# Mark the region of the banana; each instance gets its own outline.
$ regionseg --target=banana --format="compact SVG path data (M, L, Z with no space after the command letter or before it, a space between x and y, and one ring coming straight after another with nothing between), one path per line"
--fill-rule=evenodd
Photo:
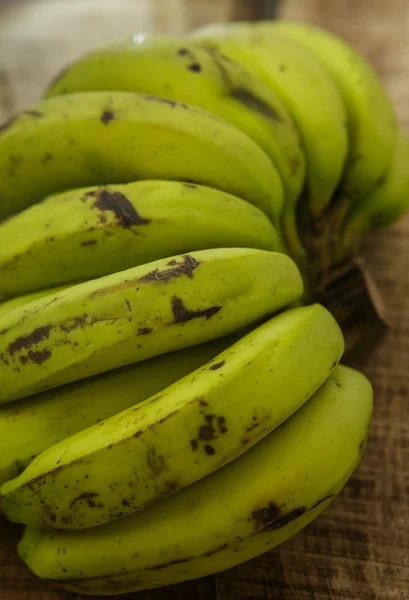
M228 346L234 336L230 336L187 349L169 353L155 358L49 391L18 402L11 403L0 408L0 485L7 481L16 477L42 452L62 440L120 412L148 398L210 360Z
M384 177L368 195L354 203L347 215L340 238L335 245L336 249L336 262L341 262L351 257L358 249L363 235L372 229L376 229L390 224L402 216L409 206L409 137L401 128L398 132L395 148L390 166Z
M215 48L222 54L232 58L267 84L283 101L299 129L306 156L308 201L313 215L319 215L328 206L341 178L348 150L348 139L346 126L347 118L345 106L335 85L319 62L312 55L308 54L296 44L271 28L266 31L253 24L237 23L226 24L200 28L192 33L195 38L199 38L211 48ZM292 222L287 228L291 231L296 227L295 218L295 211L293 209Z
M119 90L152 94L198 106L220 116L240 129L256 142L273 161L283 181L286 200L294 204L303 190L305 171L305 161L298 133L283 103L267 86L236 63L229 60L219 52L178 37L136 36L115 45L110 45L96 50L73 63L47 90L47 97L82 91L97 90Z
M3 317L7 317L13 311L17 309L27 305L48 295L54 294L67 288L67 286L57 286L57 287L45 290L34 292L26 295L13 298L0 303L0 322Z
M179 180L206 185L237 195L257 206L277 220L282 211L283 189L281 180L271 161L261 148L236 127L214 115L195 107L160 97L123 92L96 92L79 93L48 99L25 111L3 127L0 136L0 219L20 211L53 193L77 187L110 183L125 183L142 179L162 179Z
M95 595L111 595L163 586L208 575L234 566L261 554L286 540L304 527L322 511L340 491L360 461L365 445L372 412L372 387L362 374L340 365L310 400L282 425L238 459L190 487L130 516L105 525L82 531L52 531L27 527L18 547L21 558L37 576L74 592Z
M269 315L301 297L303 289L300 273L291 259L284 254L252 249L229 248L198 251L187 255L170 257L74 286L13 311L0 320L0 403L20 399L35 393L168 352L190 346L226 335Z
M249 247L278 251L281 245L273 225L261 211L243 200L221 191L188 183L168 181L141 181L130 184L77 189L52 196L11 218L0 226L2 245L0 249L0 296L12 297L57 285L92 279L175 254L199 249L230 247Z
M349 154L344 175L339 192L354 201L366 195L376 186L387 170L392 155L397 129L397 123L393 106L380 79L370 64L338 36L313 25L281 21L264 22L260 27L268 34L277 32L294 41L313 54L322 64L334 80L344 101L348 116L350 144Z
M40 455L19 477L5 484L1 489L2 508L9 520L33 525L64 529L84 529L122 517L187 486L241 455L291 415L318 389L341 358L343 351L343 336L336 322L327 310L318 304L284 312L253 331L220 354L204 367L192 373L146 401L69 438Z

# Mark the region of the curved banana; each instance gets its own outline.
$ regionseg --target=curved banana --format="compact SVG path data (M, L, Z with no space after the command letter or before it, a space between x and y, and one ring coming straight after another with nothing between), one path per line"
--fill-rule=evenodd
M396 136L397 122L393 106L380 79L370 64L339 37L318 27L309 24L281 21L264 22L260 27L268 34L277 32L294 41L313 54L322 64L334 80L344 101L347 111L350 142L350 149L345 171L341 185L340 191L353 201L359 201L362 196L367 194L376 186L387 170L392 154Z
M271 90L249 72L217 51L179 37L135 36L116 45L110 45L96 50L73 63L47 90L47 97L88 90L120 90L153 94L198 106L220 116L240 129L256 142L270 157L277 168L283 181L285 197L291 204L295 203L303 188L305 172L305 160L300 144L299 135L283 103Z
M261 148L236 127L212 114L195 107L155 96L113 91L109 92L85 92L48 99L22 113L3 128L0 134L0 219L23 209L41 200L49 194L77 187L110 183L123 183L143 179L165 179L186 181L210 186L238 196L254 204L277 220L282 211L283 197L282 182L274 166Z
M302 282L298 269L289 257L284 254L252 249L228 248L198 251L187 255L170 257L74 286L14 311L0 320L0 403L23 398L35 393L174 350L187 347L231 333L272 313L302 296Z
M56 293L65 289L70 286L58 286L51 289L43 290L35 292L25 295L6 300L0 303L0 322L5 316L7 319L7 315L11 314L11 312L21 308L46 296Z
M201 39L212 48L216 48L222 54L232 58L267 84L283 101L299 129L306 156L308 201L313 215L318 215L328 206L341 178L348 150L348 139L346 125L346 110L337 88L319 62L293 42L271 28L267 31L252 24L232 23L200 28L191 34L195 37ZM287 225L291 232L294 225Z
M406 132L401 129L398 132L395 148L389 168L384 177L372 191L365 197L360 199L354 203L346 217L339 241L335 245L336 251L336 262L341 262L351 256L357 251L363 235L372 229L376 229L391 224L405 213L409 205L409 138Z
M0 407L0 485L7 481L16 477L42 452L62 440L104 420L148 398L210 360L230 344L233 335L187 349L169 353L132 365L48 391L29 398Z
M61 587L78 593L110 595L158 587L211 574L226 569L255 557L283 542L305 526L323 510L340 491L360 461L366 441L372 410L372 389L367 379L359 373L345 367L338 367L314 396L287 421L237 460L190 487L130 516L111 523L84 531L50 531L27 527L19 546L20 557L36 575Z
M131 513L191 484L238 457L274 429L302 405L326 379L343 354L343 336L336 322L327 310L318 304L285 312L259 327L213 359L208 365L192 373L152 398L66 440L44 452L17 478L5 484L0 491L2 510L11 521L60 529L83 529L107 522Z
M67 284L99 277L179 253L209 248L240 247L280 250L280 242L273 226L265 214L247 202L219 190L188 183L168 181L142 181L129 184L76 189L52 196L0 224L0 297L11 297L60 284Z

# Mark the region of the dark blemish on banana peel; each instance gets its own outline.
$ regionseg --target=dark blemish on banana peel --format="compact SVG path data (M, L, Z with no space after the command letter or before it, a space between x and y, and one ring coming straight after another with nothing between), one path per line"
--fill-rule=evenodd
M92 240L87 240L81 243L81 247L85 247L92 246L97 244L97 240L91 239Z
M150 334L153 330L154 329L146 327L144 328L139 328L138 331L138 336L141 336Z
M98 209L103 212L108 211L112 212L120 225L125 228L130 228L134 226L147 225L152 221L140 216L131 203L124 195L119 192L111 192L104 188L99 189L99 190L87 193L86 196L92 196L96 197L93 207Z
M26 350L46 339L49 339L50 332L53 326L44 326L34 330L30 335L20 337L13 342L9 344L7 349L8 353L12 356L17 352L21 350Z
M260 114L272 121L280 122L281 119L277 112L268 104L262 99L257 96L246 89L237 87L232 87L230 96L239 102L243 105Z
M173 108L180 107L180 108L189 109L190 107L186 104L160 96L144 95L145 99L149 101L167 104Z
M223 308L220 306L213 306L206 309L199 310L195 311L188 310L184 305L182 299L177 297L173 297L171 301L172 310L174 318L174 322L178 324L187 322L195 318L205 317L206 321L219 312Z
M165 470L166 466L164 457L162 455L158 455L155 446L149 446L147 452L147 463L153 477L156 478Z
M115 119L115 113L111 110L105 110L102 114L100 118L101 122L105 125L107 125Z
M19 356L20 363L24 365L30 362L38 365L42 364L51 358L52 354L49 350L46 349L42 351L29 351L26 356Z
M24 113L30 116L37 117L35 118L40 118L44 116L45 115L41 112L37 110L34 110L28 109L24 111Z
M264 508L255 510L252 512L251 519L254 522L256 529L266 532L273 531L282 527L283 527L292 521L297 519L305 513L307 509L304 507L297 508L288 513L283 513L274 503L270 503Z
M311 511L317 507L324 502L334 497L334 494L330 494L316 502L309 510L310 511Z
M223 544L212 550L205 552L202 556L206 557L210 557L217 553L226 549L227 549L229 545L227 543L223 543Z
M197 189L197 185L190 183L183 183L184 187L186 187L192 189Z
M190 65L189 64L187 68L191 71L195 73L199 73L202 71L202 67L201 66L199 63L194 63Z
M208 369L213 370L217 370L224 366L225 362L226 361L222 361L220 362L215 364L209 367L211 368Z
M154 281L162 281L166 282L173 278L176 278L184 275L191 279L193 278L193 272L199 265L201 263L189 255L185 255L182 262L178 263L175 261L169 261L168 266L172 264L172 268L163 270L156 269L140 278L139 281L143 282Z
M215 431L212 425L202 425L199 430L198 439L201 441L209 441L214 439L215 437Z
M70 510L77 502L84 501L86 502L88 507L91 508L99 507L102 505L96 504L95 499L100 495L97 493L89 492L85 492L80 495L71 502L69 506Z
M174 565L181 564L191 561L194 557L193 556L177 559L164 563L158 564L148 568L148 570L155 570L164 569Z
M215 454L215 450L213 446L209 445L205 445L205 452L210 456L214 455Z

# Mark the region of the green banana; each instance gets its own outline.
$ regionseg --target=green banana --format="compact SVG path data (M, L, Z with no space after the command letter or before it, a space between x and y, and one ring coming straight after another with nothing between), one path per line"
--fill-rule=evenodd
M338 36L313 25L282 21L264 22L260 27L268 35L276 31L300 44L303 48L312 53L322 64L335 81L346 106L348 117L350 144L349 154L344 175L339 191L353 201L369 193L378 183L386 171L391 158L396 137L397 123L393 106L382 83L369 63Z
M25 306L48 295L54 294L67 288L67 286L58 286L51 289L43 290L31 293L26 295L13 298L0 303L0 321L5 317L15 310L21 308Z
M48 99L25 111L2 128L0 135L0 219L16 213L53 193L77 187L110 183L125 183L141 179L166 179L187 181L210 186L238 196L254 204L277 220L281 213L283 201L282 182L274 166L261 148L236 127L214 115L195 107L160 97L115 91L111 92L84 92Z
M336 262L341 262L351 257L358 249L363 235L372 229L376 229L390 224L402 216L409 206L409 137L401 128L398 133L395 147L391 163L384 177L368 195L354 203L346 217L343 229L339 239L335 245L336 249Z
M1 245L0 252L0 297L12 297L57 285L92 279L178 253L209 248L244 247L279 250L280 243L273 225L261 211L245 201L218 190L188 183L169 181L142 181L130 184L77 189L52 196L9 219L0 228Z
M2 508L9 520L34 525L60 529L84 529L122 517L189 485L239 456L278 426L304 403L325 380L341 358L343 351L343 336L335 320L320 304L284 312L253 331L220 354L209 363L148 400L61 442L42 454L17 478L3 485L0 492Z
M295 43L276 32L271 27L267 32L253 24L237 23L226 23L195 30L192 35L203 40L222 54L232 58L267 84L283 101L299 129L306 156L308 201L313 215L318 215L328 206L341 178L348 150L348 139L346 125L347 117L344 104L335 85L319 62ZM287 227L290 232L296 227L294 210L293 223Z
M228 334L269 315L301 297L303 289L300 273L290 258L284 254L252 249L227 248L200 251L182 256L170 257L74 286L11 312L0 320L0 403L20 399L35 393L174 350L184 348Z
M47 97L88 90L120 90L147 93L189 103L214 113L235 125L256 142L270 157L277 168L283 181L286 199L294 204L303 189L305 172L305 160L300 144L299 135L284 105L271 89L236 63L229 60L217 51L179 37L142 36L142 40L137 36L120 43L97 49L73 63L47 90Z
M152 359L77 382L16 402L0 407L0 485L7 481L16 477L42 452L62 440L120 412L146 399L205 363L227 347L234 336L229 336L187 349L169 353Z
M304 527L324 509L339 492L360 461L366 441L372 410L372 389L367 379L357 372L340 365L307 403L282 425L238 459L188 488L126 518L84 531L51 531L27 527L18 547L21 558L36 575L70 591L94 595L111 595L158 587L211 574L231 567L263 553L286 540Z

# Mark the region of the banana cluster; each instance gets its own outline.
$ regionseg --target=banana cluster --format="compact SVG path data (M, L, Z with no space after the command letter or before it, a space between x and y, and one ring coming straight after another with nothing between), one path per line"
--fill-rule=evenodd
M318 515L340 491L360 461L367 439L373 404L371 385L363 375L340 364L344 349L343 333L331 314L319 304L304 305L356 251L365 232L399 218L409 201L409 139L397 125L391 104L373 70L338 38L315 28L284 22L224 24L198 30L185 37L137 36L90 53L68 68L50 86L44 99L0 128L0 507L7 519L27 526L18 547L21 558L35 574L73 592L108 595L157 587L214 573L255 557L292 536Z

